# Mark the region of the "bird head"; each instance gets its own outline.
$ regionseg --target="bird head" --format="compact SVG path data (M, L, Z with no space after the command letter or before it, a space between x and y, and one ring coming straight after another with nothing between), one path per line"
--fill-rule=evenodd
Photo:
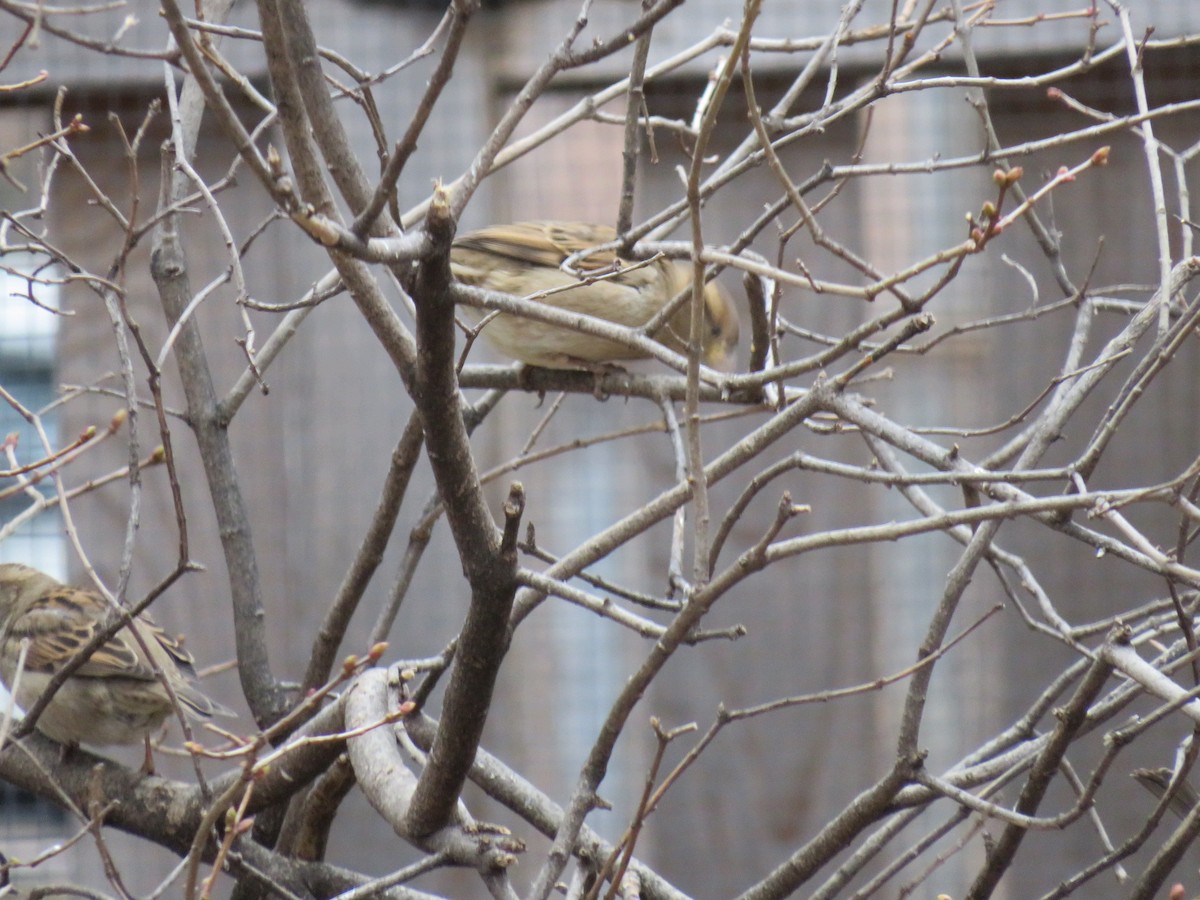
M701 338L701 361L710 368L725 373L732 372L735 366L740 327L739 316L731 297L715 280L705 284L703 293L704 320ZM661 333L657 336L663 343L680 353L686 354L691 320L689 299L671 318L665 334ZM670 265L671 296L690 288L693 273L690 265L675 262Z
M740 324L736 309L728 293L716 282L712 280L704 288L704 330L702 342L702 362L711 368L726 373L732 372L736 363L736 353L739 340Z
M0 565L0 611L17 602L19 598L48 580L48 576L33 568L19 563L5 563Z

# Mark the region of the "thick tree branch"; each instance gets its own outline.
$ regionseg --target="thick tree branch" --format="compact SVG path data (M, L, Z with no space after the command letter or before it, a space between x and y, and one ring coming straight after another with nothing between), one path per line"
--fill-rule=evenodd
M175 354L187 403L189 422L197 441L219 529L232 597L240 679L248 704L259 725L265 727L282 715L289 700L271 672L266 639L266 621L254 542L225 422L220 414L215 387L196 318L191 317L179 323L192 298L186 258L177 229L176 214L165 216L154 236L151 270L169 325L179 328L175 344ZM181 187L172 176L171 149L167 149L163 168L161 209L169 209L180 196ZM177 131L176 144L194 145L194 137ZM194 102L202 102L201 95L193 93ZM188 116L198 127L199 116Z
M504 871L516 862L515 854L523 849L521 843L507 836L505 831L478 827L458 808L447 822L432 831L416 833L409 830L408 822L418 781L408 769L391 727L370 727L385 720L399 705L389 698L388 671L381 669L369 669L361 675L349 692L346 709L347 725L353 729L370 729L348 740L348 750L358 783L371 804L398 834L430 853L443 856L448 863L476 868L481 874Z
M454 226L444 194L437 190L425 225L432 247L422 263L416 285L418 356L416 385L412 395L423 420L429 458L448 521L472 595L443 704L442 725L416 790L406 826L413 835L429 834L444 826L449 820L482 735L499 667L507 647L506 628L517 585L514 533L523 507L523 495L515 486L506 509L506 538L503 543L486 505L471 452L455 370L454 333L454 307L450 292L449 252Z

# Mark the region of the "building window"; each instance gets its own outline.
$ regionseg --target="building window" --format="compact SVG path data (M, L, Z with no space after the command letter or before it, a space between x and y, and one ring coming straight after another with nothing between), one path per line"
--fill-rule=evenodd
M38 414L52 447L58 444L57 418L51 410L56 394L56 345L59 320L57 285L36 282L27 276L38 271L36 259L30 254L7 254L0 262L0 386L26 410ZM20 561L60 577L65 574L65 546L59 512L52 508L30 517L31 496L19 488L16 478L5 478L0 484L0 561ZM16 460L24 466L43 458L47 454L35 427L11 404L3 400L0 404L0 438L16 435ZM44 481L35 486L45 496L53 495L53 486ZM0 462L0 468L9 469L10 461L6 458Z
M52 446L59 446L59 429L55 413L59 291L46 257L14 247L23 242L9 229L0 248L0 386L23 408L38 415ZM66 572L66 548L60 513L52 507L31 516L33 501L15 477L0 477L0 562L21 561L62 578ZM63 839L68 829L65 811L17 787L0 782L0 851L10 862L34 860ZM0 399L0 440L16 434L15 459L24 466L47 455L36 430L7 399ZM20 157L12 161L12 175L30 189L22 194L11 181L0 179L0 207L16 211L28 206L37 189L36 159ZM43 123L43 116L32 110L11 109L0 112L0 149L26 143ZM33 875L23 871L13 877L17 883L26 884L72 875L65 857L59 854L38 865ZM44 496L53 497L53 484L46 479L35 486ZM10 697L0 684L0 711L7 711ZM0 470L8 470L11 464L7 454L1 454Z

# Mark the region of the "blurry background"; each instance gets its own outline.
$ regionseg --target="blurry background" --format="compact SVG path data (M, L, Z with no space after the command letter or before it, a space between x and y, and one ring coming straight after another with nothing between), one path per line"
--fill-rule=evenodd
M392 366L344 295L316 309L231 429L254 530L278 672L299 679L313 634L357 547L409 408ZM710 724L720 702L731 707L870 680L907 666L959 550L942 535L803 556L749 583L715 608L711 627L745 623L748 636L689 649L672 663L623 741L601 793L615 808L589 820L610 838L619 836L639 796L653 737L646 722ZM838 703L803 707L731 727L674 789L641 837L637 855L693 896L728 897L784 858L892 762L901 685ZM567 795L602 718L644 643L564 603L546 603L518 632L483 744L557 798ZM400 188L401 209L426 196L432 180L460 174L529 72L555 47L579 11L573 0L496 0L480 16ZM894 357L895 379L870 384L879 408L907 425L997 424L1033 401L1061 362L1068 322L1050 317L1013 327L1004 342L958 338L937 359ZM96 373L117 368L109 316L92 292L68 285L56 299L69 317L32 312L11 272L0 296L0 384L32 409L86 384L90 392L47 416L59 441L108 422L121 404L116 377L96 386ZM114 197L127 196L132 175L111 111L132 134L162 87L160 66L89 54L46 36L41 52L21 54L2 75L10 83L48 69L46 88L0 97L0 148L48 130L54 90L69 85L65 114L81 113L92 131L71 141L84 168ZM1022 159L1027 188L1111 142L1110 166L1055 194L1042 212L1065 237L1066 265L1079 279L1100 252L1092 285L1157 281L1157 263L1144 158L1137 137L1123 133ZM1069 659L1060 646L1031 633L1011 608L985 625L987 637L942 663L923 740L937 772L1013 719ZM888 272L965 238L964 216L994 194L987 167L849 181L820 216L827 231ZM520 473L543 547L562 553L674 480L674 454L662 433L594 446ZM621 159L621 126L583 123L490 178L468 209L460 228L532 218L615 221ZM849 120L781 152L797 182L829 162L915 161L980 152L980 121L960 88L896 95L873 107L873 122ZM232 658L223 562L204 483L184 483L193 558L207 565L155 605L156 619L183 633L202 666ZM939 327L1027 309L1061 296L1026 228L1018 227L965 271L933 307ZM1001 544L1023 554L1075 620L1097 619L1164 590L1073 545L1047 546L1044 528L1014 522L1002 530ZM327 1L309 6L319 41L369 70L384 70L420 45L441 17L439 3ZM1122 464L1167 477L1198 454L1197 384L1178 365L1137 413L1130 440L1112 450L1097 480L1120 486ZM436 653L459 628L468 598L448 535L440 527L392 638L389 659ZM886 521L909 511L897 494L815 474L792 474L759 498L730 547L749 544L783 488L814 509L802 530ZM989 74L1014 77L1073 61L1089 34L1079 19L1024 29L990 28L976 43ZM102 271L123 239L76 172L60 172L49 216L52 238L73 257ZM326 268L295 228L273 227L256 240L246 259L254 299L276 304L298 297ZM164 470L150 470L130 596L138 596L170 569L178 543ZM1034 897L1101 852L1091 831L1037 834L1044 848L1006 879L1003 897ZM539 448L660 419L653 404L572 395L539 441ZM116 578L127 513L127 486L119 481L71 506L88 553L105 578ZM1082 125L1081 117L1033 88L988 94L1002 143L1010 145ZM403 860L404 846L382 830L360 798L341 813L329 858L382 874ZM513 393L474 436L481 469L513 457L546 410L537 396ZM0 850L17 857L72 828L60 814L0 786ZM717 245L733 238L780 190L764 167L707 209L706 238ZM0 542L0 554L79 580L54 510ZM733 0L692 0L653 35L652 62L685 47L741 11ZM838 334L877 311L857 301L790 290L784 298L789 319L816 332ZM671 133L657 134L657 163L643 157L637 208L644 216L684 194L676 168L687 159ZM345 650L359 653L432 481L425 468ZM622 74L625 56L564 76L528 115L526 134ZM841 4L822 2L767 4L755 34L797 38L828 33ZM200 312L214 372L241 373L240 324L221 290ZM1147 78L1155 104L1196 96L1200 50L1153 53ZM1134 108L1125 59L1063 85L1078 101L1114 114ZM686 120L717 55L710 52L673 80L648 86L650 113ZM375 98L395 137L433 66L432 57L377 88ZM222 272L224 249L206 216L193 216L186 237L194 290ZM165 337L143 246L127 273L130 305L154 347ZM658 595L666 588L666 557L623 550L600 570ZM269 200L248 177L219 201L240 240L272 212ZM140 19L125 42L157 48L163 40L156 3L141 0L85 26L107 36L131 10ZM816 431L773 452L871 461L859 439ZM1156 38L1200 29L1200 10L1189 0L1160 0L1151 10ZM142 145L137 176L144 211L154 204L165 121L160 115ZM783 54L755 64L761 105L770 106L804 59ZM1153 801L1133 785L1101 813L1115 834L1142 820ZM842 47L838 77L844 86L878 73L879 45ZM128 450L120 437L70 470L71 483L124 466ZM712 151L726 153L745 132L744 98L731 90ZM1200 118L1191 113L1156 123L1159 140L1178 148L1200 141ZM848 278L846 267L799 236L790 247L817 277ZM992 579L980 575L960 613L963 628L1004 598ZM203 176L218 178L232 151L210 129L196 157ZM594 4L589 28L603 35L628 17L630 3ZM255 47L228 39L222 50L266 87ZM234 673L210 679L204 689L244 713ZM952 857L931 884L961 887L975 860ZM182 470L199 472L187 427L177 422L174 439ZM87 880L94 860L57 857L52 875ZM745 432L738 422L705 433L710 457ZM21 210L37 200L0 180L0 206ZM373 144L362 117L351 114L365 166L376 165ZM1164 727L1163 741L1140 764L1165 765L1178 735ZM6 404L0 404L0 435L26 427ZM981 456L1004 436L955 439ZM826 85L821 79L796 110L819 108ZM21 498L0 504L0 525L27 505ZM1019 19L1038 4L1004 3L1004 16ZM873 1L864 17L880 22L893 4ZM36 186L39 172L23 158L20 181ZM1001 261L1001 250L1035 277L1037 295L1020 270ZM234 19L253 28L253 7L240 3ZM722 512L735 498L718 485L713 507ZM1062 459L1089 436L1064 435ZM254 313L261 341L276 318ZM21 433L21 453L37 455L33 434ZM144 414L142 435L152 450L153 414ZM480 341L471 361L494 360ZM509 480L494 484L497 509Z

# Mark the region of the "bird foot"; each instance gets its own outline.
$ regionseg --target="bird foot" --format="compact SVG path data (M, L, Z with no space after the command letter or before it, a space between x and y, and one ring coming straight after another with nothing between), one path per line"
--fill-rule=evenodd
M148 734L144 739L145 756L140 771L143 777L155 774L155 769L150 739Z
M602 382L605 377L612 375L620 375L627 374L628 370L618 364L607 362L595 362L571 358L572 367L579 368L590 372L593 376L593 396L598 400L603 401L609 399L609 394L604 390Z

